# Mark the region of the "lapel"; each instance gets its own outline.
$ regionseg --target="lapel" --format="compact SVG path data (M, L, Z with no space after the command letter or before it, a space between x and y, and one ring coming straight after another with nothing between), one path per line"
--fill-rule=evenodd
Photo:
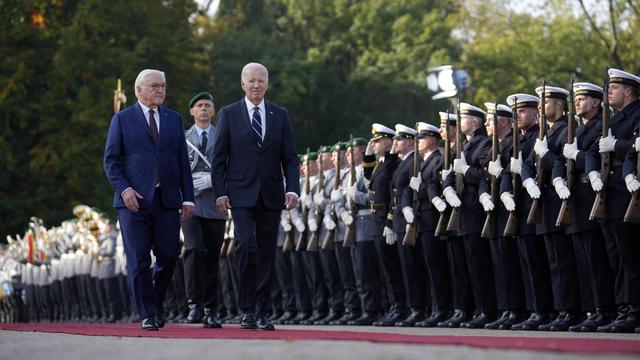
M265 148L269 146L272 137L270 133L270 130L272 130L273 124L272 124L274 116L273 108L272 107L270 103L268 103L265 99L265 125L263 143L262 149L264 150Z
M135 105L136 111L135 110L136 116L136 120L139 124L143 131L147 134L148 138L152 143L153 141L151 134L150 128L142 109L139 103L137 101Z
M422 171L430 164L432 159L436 156L440 154L440 150L439 149L435 149L423 162L421 167L421 171Z
M160 126L159 125L158 144L156 145L160 146L160 145L166 137L167 132L168 128L168 114L162 106L159 106L158 109L159 122Z

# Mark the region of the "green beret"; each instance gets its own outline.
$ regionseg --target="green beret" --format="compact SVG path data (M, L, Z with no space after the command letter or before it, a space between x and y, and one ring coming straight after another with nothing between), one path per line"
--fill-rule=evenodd
M331 146L330 151L333 152L337 152L339 147L341 151L342 150L346 150L346 143L340 141L335 144Z
M308 156L310 161L314 161L318 159L318 153L316 152L309 152L309 156Z
M327 153L331 152L331 147L326 145L321 145L318 150L319 155L320 154L323 153Z
M191 109L198 100L205 99L210 101L213 102L213 97L210 93L206 92L201 92L192 97L192 98L189 102L189 108Z
M348 147L355 146L365 146L369 143L368 142L366 139L359 137L355 138L354 137L352 141L350 140L347 144Z

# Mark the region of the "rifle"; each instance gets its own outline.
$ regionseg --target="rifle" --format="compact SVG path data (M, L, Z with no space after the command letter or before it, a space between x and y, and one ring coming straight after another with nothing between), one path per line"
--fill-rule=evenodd
M324 178L323 161L322 148L321 148L318 159L319 159L319 164L318 182L316 188L315 194L319 193L324 191ZM310 233L307 245L307 251L318 251L319 241L318 230ZM320 227L322 213L322 209L317 205L315 208L316 219Z
M225 226L224 239L221 248L220 253L220 257L223 258L227 256L228 249L230 240L230 233L229 235L230 230L231 220L227 220Z
M494 211L487 211L485 221L481 233L481 237L486 238L494 238L496 235L496 220L494 215ZM495 111L492 122L493 130L492 137L492 161L495 162L498 157L498 150L499 140L498 136L497 119L498 104L496 101L495 106ZM498 188L497 181L497 177L492 175L491 178L490 188L491 194L491 201L496 205Z
M546 83L543 79L543 82L539 115L539 132L538 139L543 140L546 135L546 125L545 100ZM541 211L540 198L536 199L532 199L532 204L527 219L527 224L535 224L540 222L541 218ZM541 187L544 180L544 170L542 166L542 158L536 155L536 175L535 182Z
M573 76L570 83L569 96L568 122L567 126L568 130L567 135L569 144L573 144L575 133L575 107L573 87ZM571 225L571 196L568 198L563 200L561 206L556 222L556 226L567 225ZM571 159L566 159L566 179L568 189L573 189L575 167L575 160Z
M127 102L126 101L126 97L121 87L121 79L117 78L117 87L114 91L113 103L114 105L114 113L118 113L120 110L122 104Z
M449 127L448 123L449 119L449 111L448 109L446 121L441 119L441 127L444 126L446 137L444 141L444 158L442 171L450 167L450 153L451 149ZM440 213L439 219L436 227L435 234L437 236L442 236L446 235L447 229L447 222L448 224L450 213L451 215L450 207L447 206L444 212Z
M624 222L629 222L638 224L640 221L640 198L638 195L638 191L634 191L636 192L631 193L631 199L625 214L624 218ZM640 157L638 157L636 167L636 173L640 175Z
M457 112L458 116L458 120L456 128L456 159L460 159L462 152L462 147L463 135L461 129L460 103L460 99L458 99ZM447 227L447 230L450 231L458 230L461 228L460 207L452 207L451 213ZM464 179L462 174L456 174L456 191L457 195L461 198L462 193L464 184Z
M519 157L519 136L520 134L517 122L517 97L514 97L514 102L515 106L512 117L512 153L514 158ZM504 237L517 235L517 231L518 219L516 210L509 212L503 235ZM517 201L520 185L516 174L512 172L512 194L515 200Z
M328 230L324 239L323 240L321 247L324 250L332 249L335 244L335 239L337 231L337 221L335 209L335 205L336 204L332 203L329 205L331 210L328 216L332 219L336 219L336 227L332 230ZM341 158L341 151L340 142L336 146L337 155L337 159L335 175L334 190L340 189L341 165L342 167Z
M608 152L600 154L601 162L601 179L603 186L599 192L596 192L596 196L589 216L589 220L604 220L606 217L606 190L611 167L611 153ZM605 66L604 78L603 97L602 103L603 111L601 126L602 125L601 135L603 138L608 136L610 116L610 111L608 97L609 79L608 70Z
M293 241L293 231L292 229L286 232L286 233L282 251L287 252L293 250L294 246ZM291 222L291 216L289 212L290 211L287 211L287 215L289 219L290 224Z
M310 154L310 150L308 147L307 149L305 161L305 181L303 190L306 196L310 196L310 181L309 166L310 162L309 158ZM306 239L305 232L301 232L298 236L295 243L295 251L300 251L306 247L305 241ZM303 223L307 224L308 217L308 213L309 209L303 204L301 204L302 213L301 215Z
M415 246L417 238L417 223L419 220L418 212L419 210L419 205L418 192L413 190L412 195L412 206L414 217L414 221L410 225L403 238L402 245ZM420 176L420 159L418 145L418 135L419 133L418 128L419 124L417 123L415 124L416 134L417 134L414 140L413 167L413 172L412 176Z
M352 201L347 198L348 206L348 210L353 219L353 222L347 226L344 239L343 246L352 246L355 244L356 236L356 226L355 221L357 210L356 204ZM353 135L350 135L350 141L351 145L350 152L351 161L350 168L350 179L349 183L353 187L357 180L356 177L355 152L354 150L355 146L354 142Z

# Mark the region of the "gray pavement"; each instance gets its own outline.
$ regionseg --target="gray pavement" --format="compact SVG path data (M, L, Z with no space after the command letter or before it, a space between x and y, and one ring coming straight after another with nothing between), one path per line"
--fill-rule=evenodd
M564 360L593 359L640 359L640 356L572 354L568 353L512 350L491 350L461 346L456 346L393 344L384 344L361 341L322 341L195 339L172 339L88 336L26 332L0 331L0 360L18 359L41 360L103 360L113 360L134 359L138 360L187 359L261 359L266 360L299 359L364 360L415 359L508 360L543 360L560 359ZM303 328L342 331L376 331L409 334L428 335L521 336L560 337L581 337L631 339L640 340L640 335L630 334L613 335L609 334L586 334L469 330L355 327L297 327L290 327L299 329Z

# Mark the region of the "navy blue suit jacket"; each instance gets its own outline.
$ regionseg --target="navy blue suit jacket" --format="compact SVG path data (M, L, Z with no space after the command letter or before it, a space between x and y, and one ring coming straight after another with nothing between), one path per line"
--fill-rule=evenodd
M258 146L254 136L244 98L237 102L223 107L218 113L212 165L212 185L216 198L228 196L232 207L250 208L257 204L258 196L262 197L263 202L268 209L284 209L285 192L300 193L299 176L299 167L292 127L286 110L271 103L265 101L265 134L262 147Z
M167 208L181 208L183 201L194 202L194 192L181 115L174 111L162 106L158 107L159 119L159 135L157 145L153 142L150 129L139 103L137 102L113 116L109 130L105 148L103 165L106 175L114 190L114 207L119 208L125 208L121 195L126 188L131 187L144 197L138 202L141 208L149 207L152 203L155 192L156 178L158 177L161 186L160 190L162 205Z

